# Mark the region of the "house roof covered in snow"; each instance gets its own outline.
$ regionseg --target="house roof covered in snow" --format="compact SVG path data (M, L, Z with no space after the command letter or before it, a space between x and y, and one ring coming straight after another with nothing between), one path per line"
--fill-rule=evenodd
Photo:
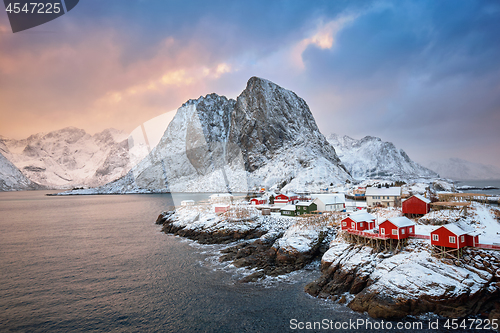
M376 218L374 216L370 214L365 211L358 211L360 212L356 212L349 215L349 218L356 222L365 222L372 221Z
M402 216L400 217L396 217L388 219L389 223L390 222L399 228L404 227L410 226L414 226L415 224L415 223L406 217Z
M311 194L311 198L315 199L319 199L320 201L326 205L337 204L344 204L345 202L345 195L343 194Z
M375 196L373 195L382 196L401 196L401 187L387 187L389 188L383 187L380 188L376 187L367 187L366 191L365 196Z
M415 197L426 203L430 203L431 201L427 198L426 198L419 194L414 194L416 195L412 195Z
M298 206L309 206L315 202L313 201L306 201L304 202L299 202L295 205Z
M479 233L474 230L473 229L462 226L456 223L452 223L441 226L458 236L468 234L472 236L478 235L481 233ZM439 228L435 230L435 231L439 229Z

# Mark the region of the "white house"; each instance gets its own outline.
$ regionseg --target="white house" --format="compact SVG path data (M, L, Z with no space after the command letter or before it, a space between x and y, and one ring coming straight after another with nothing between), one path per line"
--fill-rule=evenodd
M314 203L316 203L319 211L341 211L345 209L345 204L346 202L344 194L311 194L311 198L314 199Z
M397 204L401 202L401 187L380 187L382 188L374 187L367 187L365 194L366 201L368 207L373 207L379 205L387 207L393 207L397 205Z

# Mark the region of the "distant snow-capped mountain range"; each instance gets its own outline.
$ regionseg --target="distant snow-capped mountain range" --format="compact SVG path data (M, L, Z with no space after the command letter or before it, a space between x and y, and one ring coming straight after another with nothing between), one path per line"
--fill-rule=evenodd
M99 186L125 175L132 168L129 164L127 135L114 129L108 129L94 135L90 135L81 129L70 127L48 133L39 133L22 140L16 140L0 137L0 152L31 181L49 188L68 188L82 186Z
M0 137L0 152L5 157L0 167L0 183L5 181L7 173L17 175L9 178L9 187L3 185L2 190L32 188L38 184L51 188L98 187L84 191L90 193L111 193L189 191L247 191L260 186L285 190L315 190L348 180L378 178L396 180L404 180L439 177L437 173L412 161L406 153L389 142L384 142L379 138L368 136L360 140L333 134L327 140L320 132L306 102L295 94L267 80L254 77L248 81L246 89L234 100L214 94L188 101L180 107L157 146L139 149L140 140L111 128L93 136L78 128L67 128L45 134L37 134L23 140L14 140ZM133 154L135 148L146 152L138 157ZM19 179L19 187L14 186L12 179ZM18 172L12 171L17 166Z
M354 139L348 136L340 136L332 133L328 140L335 148L337 154L353 177L357 179L384 178L399 180L403 180L423 178L436 178L440 176L437 173L424 167L413 161L409 157L402 149L397 149L392 142L385 142L377 137L367 136L359 140Z

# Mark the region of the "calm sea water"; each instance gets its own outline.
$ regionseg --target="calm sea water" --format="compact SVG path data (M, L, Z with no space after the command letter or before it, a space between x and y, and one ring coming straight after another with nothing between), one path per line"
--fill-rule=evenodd
M481 190L466 190L467 192L474 193L481 193L491 195L500 195L500 180L473 180L469 181L460 181L455 184L458 186L465 186L465 185L477 187L482 188L489 186L493 186L499 189Z
M171 204L168 195L87 196L69 197L46 197L43 192L0 193L0 332L275 332L300 331L290 329L290 320L294 318L300 321L320 321L326 318L337 322L369 318L365 315L355 313L342 306L312 298L303 292L304 285L318 276L318 270L307 270L289 275L284 282L248 284L237 283L242 273L236 269L217 264L214 256L217 246L201 246L181 238L163 234L154 222L159 212Z

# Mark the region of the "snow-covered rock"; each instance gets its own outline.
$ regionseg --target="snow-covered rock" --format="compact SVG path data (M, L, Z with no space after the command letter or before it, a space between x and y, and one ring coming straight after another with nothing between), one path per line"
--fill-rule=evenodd
M259 269L258 278L268 275L273 276L285 274L302 268L320 256L331 240L335 237L336 231L330 224L330 219L325 215L313 217L286 217L274 213L269 216L262 216L255 207L240 204L232 205L228 211L222 214L215 214L212 205L200 205L184 207L162 213L158 218L157 223L163 225L163 232L177 235L195 240L201 243L236 243L221 251L223 255L219 261L231 261L233 266ZM258 277L254 276L245 282L252 281Z
M378 178L394 180L404 180L424 178L437 178L438 174L426 168L411 160L407 154L402 149L398 150L392 142L385 142L376 137L367 136L359 140L354 139L347 136L340 136L335 134L331 134L328 140L335 149L340 159L354 178L362 180L372 178Z
M468 259L458 266L449 261L434 257L425 241L413 239L402 251L396 254L377 252L370 247L351 244L337 238L322 258L323 277L305 287L307 291L315 296L337 298L347 292L354 295L348 305L353 310L367 313L374 318L400 318L410 315L418 315L430 312L449 317L461 317L491 310L500 293L497 283L492 281L494 270L500 266L500 260L491 252L480 250L466 250ZM490 267L483 266L482 257L489 258ZM477 253L478 260L470 259Z
M28 190L39 189L44 188L33 182L24 176L19 169L2 155L3 150L0 146L0 191L7 191Z
M306 102L294 93L264 79L253 77L248 81L246 89L234 100L213 94L194 100L190 100L180 107L157 146L127 175L117 181L84 193L122 193L142 191L201 192L217 192L226 191L245 192L256 187L277 188L285 190L318 190L332 183L342 183L351 178L338 158L334 149L320 132Z
M98 186L114 180L126 174L131 168L129 161L127 136L123 133L114 129L107 129L94 135L87 134L84 130L72 127L62 129L45 134L41 133L33 135L26 139L20 140L14 140L0 137L0 146L5 156L31 180L48 187L55 188L67 188L85 186Z

